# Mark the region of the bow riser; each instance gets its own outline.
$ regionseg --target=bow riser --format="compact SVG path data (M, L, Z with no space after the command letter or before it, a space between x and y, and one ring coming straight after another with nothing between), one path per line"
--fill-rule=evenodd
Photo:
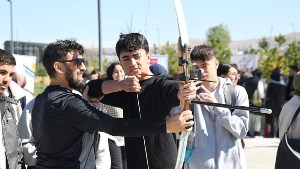
M188 60L190 52L189 44L188 39L184 17L182 6L180 0L173 0L175 6L177 18L179 33L180 34L178 42L178 54L179 60L178 58L179 67L179 71L180 75L179 79L183 85L189 83L188 68L188 64L189 64ZM189 132L182 132L180 136L180 140L178 149L178 153L176 163L175 169L182 169L183 164L185 156L188 137L189 136ZM187 101L181 100L180 101L180 105L181 111L188 110L189 110L189 105Z

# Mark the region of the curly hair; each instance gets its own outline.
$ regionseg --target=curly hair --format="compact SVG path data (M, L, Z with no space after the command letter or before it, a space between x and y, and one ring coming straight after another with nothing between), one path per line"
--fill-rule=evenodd
M53 66L54 63L60 60L62 60L66 57L67 53L74 50L79 52L80 55L84 54L84 47L80 44L75 41L77 40L72 39L68 39L64 40L58 40L55 42L51 43L46 47L42 61L43 61L43 64L50 78L55 76L55 70Z
M123 34L121 33L118 41L116 44L116 45L115 49L118 57L120 57L120 53L123 52L131 52L136 50L143 49L148 53L149 52L149 48L147 39L141 34L139 33L135 33Z

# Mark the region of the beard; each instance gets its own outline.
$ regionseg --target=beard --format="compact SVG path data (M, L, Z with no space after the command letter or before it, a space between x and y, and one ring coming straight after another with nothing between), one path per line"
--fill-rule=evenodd
M66 72L65 76L66 74L66 79L68 83L69 86L74 89L79 91L86 85L82 82L76 81L73 75L73 73L71 69L67 68L66 67Z

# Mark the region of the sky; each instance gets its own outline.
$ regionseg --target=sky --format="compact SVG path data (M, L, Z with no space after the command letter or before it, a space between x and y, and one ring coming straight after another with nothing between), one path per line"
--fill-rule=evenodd
M227 26L232 40L238 40L259 39L263 37L275 36L289 33L300 32L300 1L296 0L181 0L182 5L185 17L187 31L189 39L200 39L205 40L207 31L210 28L222 24ZM13 39L19 41L51 43L58 39L74 38L80 43L84 44L86 48L98 48L98 0L12 0L13 14ZM178 38L178 29L174 4L172 0L101 0L101 37L102 47L109 47L113 48L121 32L127 33L131 30L145 34L150 44L158 44L162 45L168 42L175 43ZM4 40L11 40L10 11L10 2L7 0L0 0L0 48L3 48Z

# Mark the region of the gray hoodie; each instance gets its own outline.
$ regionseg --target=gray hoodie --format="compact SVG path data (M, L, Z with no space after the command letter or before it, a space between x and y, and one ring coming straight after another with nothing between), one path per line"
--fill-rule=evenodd
M189 164L185 164L185 169L242 169L246 168L246 162L240 139L245 137L248 129L249 113L248 111L240 110L235 110L232 112L227 108L207 106L196 104L198 105L194 105L194 112L196 127L196 132L195 136L189 144L190 147L193 147L193 151L188 163ZM243 106L249 106L248 96L245 89L240 86L236 86L235 92L236 98L236 105ZM225 84L231 83L229 79L219 78L219 84L215 91L214 95L219 103L225 103L223 88Z

